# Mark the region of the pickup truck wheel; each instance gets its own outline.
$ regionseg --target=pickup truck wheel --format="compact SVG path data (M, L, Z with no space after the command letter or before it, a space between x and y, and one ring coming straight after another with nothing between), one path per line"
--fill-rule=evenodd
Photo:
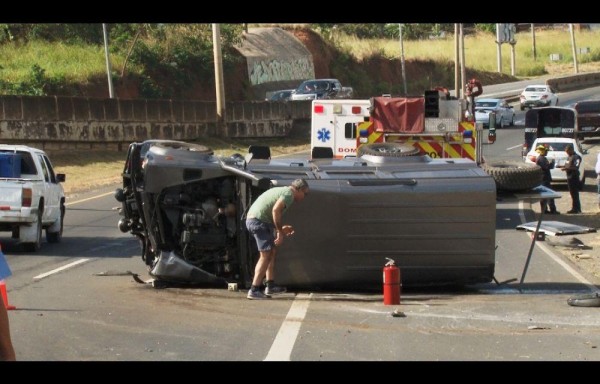
M36 241L28 243L23 243L23 245L24 249L28 252L34 252L38 251L41 247L42 235L42 211L38 209L38 215L37 222L33 225L37 225L36 232Z
M48 243L57 243L61 242L63 232L64 222L65 209L64 204L61 204L61 213L59 218L60 222L59 231L55 232L49 232L50 228L46 228L46 239Z
M494 178L496 185L498 191L504 191L511 192L527 190L541 185L543 176L541 168L537 165L518 161L500 161L498 162L483 163L482 168L486 173Z
M357 148L357 156L359 157L363 155L369 155L387 157L402 157L418 155L420 153L419 149L414 147L410 145L398 143L388 142L390 143L376 143L364 144Z

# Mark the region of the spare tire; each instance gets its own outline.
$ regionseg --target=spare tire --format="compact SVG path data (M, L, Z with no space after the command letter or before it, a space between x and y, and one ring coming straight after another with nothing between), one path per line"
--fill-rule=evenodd
M358 147L357 152L357 156L359 157L363 155L369 155L387 157L399 157L414 156L420 154L419 149L411 145L399 143L389 142L387 143L374 143L364 144Z
M501 161L497 162L482 163L482 168L486 173L494 178L497 190L502 191L514 192L527 190L538 186L542 184L543 174L541 168L535 164L527 163L520 161Z

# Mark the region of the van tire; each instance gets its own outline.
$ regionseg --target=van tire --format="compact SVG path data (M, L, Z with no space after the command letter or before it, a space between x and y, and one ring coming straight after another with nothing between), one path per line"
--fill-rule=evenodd
M542 184L543 173L540 167L536 165L518 161L499 161L497 162L483 163L482 168L488 175L492 176L495 181L497 190L510 192L523 191L536 187Z
M363 155L367 155L387 157L403 157L419 155L420 153L419 149L411 145L399 143L387 142L389 143L374 143L364 144L358 147L357 152L357 156L360 157Z

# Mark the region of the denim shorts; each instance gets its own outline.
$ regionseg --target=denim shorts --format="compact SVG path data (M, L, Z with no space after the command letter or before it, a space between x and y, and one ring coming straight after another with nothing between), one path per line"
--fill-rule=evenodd
M263 222L254 218L250 218L246 220L246 226L248 230L256 239L257 247L260 252L271 251L275 246L275 234L275 226L272 224Z

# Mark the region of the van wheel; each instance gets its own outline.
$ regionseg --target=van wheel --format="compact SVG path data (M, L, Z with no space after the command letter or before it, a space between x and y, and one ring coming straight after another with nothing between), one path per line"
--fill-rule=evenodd
M542 184L543 173L540 167L534 164L517 161L499 161L497 162L483 163L482 168L487 174L493 177L498 191L504 191L511 192L527 190L538 186Z
M359 157L363 155L369 155L387 157L399 157L414 156L420 154L419 149L407 144L388 142L390 143L376 143L364 144L357 148L357 156Z

